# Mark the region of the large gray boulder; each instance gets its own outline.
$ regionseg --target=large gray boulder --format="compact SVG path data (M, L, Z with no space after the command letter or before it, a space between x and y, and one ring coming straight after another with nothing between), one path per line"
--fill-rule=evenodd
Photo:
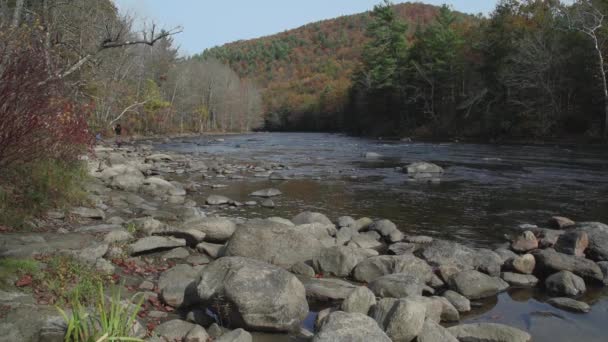
M176 308L182 306L182 304L189 304L196 300L195 281L198 276L199 272L197 269L189 265L183 264L179 264L163 272L159 278L158 289L160 290L161 298L166 304Z
M591 307L587 303L575 300L570 298L564 297L559 297L557 298L552 298L547 301L547 303L555 307L559 308L563 310L582 313L587 313L591 311Z
M449 281L450 288L470 299L478 299L493 296L505 290L509 287L508 283L497 277L492 277L477 271L470 270L466 271L463 271L450 278Z
M608 225L602 223L596 222L585 222L578 225L578 229L587 233L589 241L588 246L586 251L587 257L595 261L608 261Z
M552 274L561 271L569 271L581 277L595 280L602 281L603 277L602 271L597 264L590 260L583 258L556 252L554 249L547 249L543 250L537 251L533 254L536 260L536 268L537 272L546 275Z
M580 295L586 292L586 286L584 280L580 277L568 271L562 271L548 277L545 281L545 286L549 292L555 295L562 296L575 297Z
M422 331L426 314L426 305L420 301L406 298L404 299L381 299L372 309L370 315L386 333L390 337L393 342L409 342L414 340Z
M530 342L532 339L531 335L521 330L501 324L491 323L475 323L456 326L449 328L447 330L461 342Z
M309 234L315 237L320 240L329 239L336 235L337 231L333 224L328 225L319 223L311 223L309 224L297 225L296 228Z
M313 342L391 342L391 339L387 336L373 319L363 314L357 313L349 313L337 311L330 314L325 320L319 331L313 338Z
M341 305L341 309L346 312L355 313L355 312L365 314L367 315L371 307L373 307L376 303L376 298L373 292L364 286L360 286L350 293L344 300Z
M323 278L319 279L315 278L302 279L305 289L307 298L317 301L332 301L343 300L349 296L358 286L340 279L330 278Z
M178 319L174 319L163 323L159 325L154 329L154 333L162 338L167 341L181 341L188 335L190 331L196 327L195 324L184 321Z
M259 260L283 267L288 268L299 262L305 262L310 260L319 255L322 248L321 242L313 236L294 227L290 227L279 223L265 220L252 220L238 227L236 231L227 243L224 256L240 256Z
M559 236L557 241L554 246L554 249L558 252L562 253L576 256L581 257L585 257L585 251L589 244L589 238L587 233L583 231L578 230L574 231L569 231Z
M469 312L471 310L471 306L470 301L469 299L456 292L451 290L448 290L443 293L443 297L445 298L461 313Z
M218 217L208 217L187 221L182 224L182 229L189 229L201 231L205 234L205 241L225 243L234 233L236 229L236 224L232 221L226 218Z
M265 189L256 191L250 194L250 196L267 198L274 197L282 195L282 193L280 190L273 188L268 188L270 189Z
M306 317L309 310L304 287L296 277L283 269L260 261L237 257L224 257L209 264L201 274L197 287L198 295L204 306L230 307L230 310L218 313L224 316L222 321L227 323L231 328L240 328L264 331L296 331Z
M186 192L182 186L175 182L170 182L159 177L150 177L145 179L141 188L143 192L154 196L158 196L162 198L166 198L175 196L178 197L185 196Z
M494 276L498 276L503 262L501 256L494 252L486 249L474 249L455 242L434 239L430 244L423 245L416 253L418 255L432 266L439 267L451 267L459 271L468 270L478 270Z
M423 327L417 338L417 342L459 342L449 331L437 323L432 320L426 319L424 323Z
M423 291L428 288L424 283L424 281L414 275L402 273L396 273L383 276L375 279L369 283L369 288L376 296L384 298L401 298L418 295L422 295Z
M331 275L339 277L348 277L356 266L362 261L368 258L379 255L376 251L372 250L351 247L343 246L336 246L322 249L319 254L313 258L313 266L317 273L320 273L326 275Z
M424 162L417 162L410 164L404 169L410 178L416 179L420 179L440 177L444 173L444 169L437 165L432 163Z
M292 218L292 222L296 225L308 224L313 223L319 223L327 225L331 225L333 223L324 214L313 212L306 211L299 214Z
M240 328L223 334L213 341L218 342L252 342L253 338L251 334L243 329ZM185 341L188 342L190 341Z
M145 253L149 253L164 250L180 247L186 247L186 239L179 239L171 237L157 236L151 236L140 239L134 243L128 246L128 251L130 255L137 255Z
M368 258L360 262L353 271L353 275L356 280L363 282L370 282L375 279L385 275L397 273L403 273L411 275L419 279L424 283L431 280L433 273L432 268L423 260L418 258L411 254L406 254L397 256L385 255Z

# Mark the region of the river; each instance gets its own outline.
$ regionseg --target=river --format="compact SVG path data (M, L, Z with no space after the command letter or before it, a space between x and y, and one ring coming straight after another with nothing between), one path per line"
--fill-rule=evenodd
M271 181L252 178L237 180L221 179L226 188L209 190L207 194L222 194L239 201L250 200L248 193L267 187L279 188L284 194L276 200L276 209L245 208L235 209L239 216L248 217L280 216L289 218L302 211L309 210L322 212L334 220L341 216L380 218L391 219L405 234L420 234L455 240L470 246L493 248L506 241L503 235L513 233L517 225L527 223L543 225L552 215L563 215L575 220L608 222L608 150L605 146L497 145L458 143L414 143L357 138L336 134L310 133L258 133L182 139L159 145L158 148L184 153L193 153L248 162L261 161L280 163L291 167L285 173L293 179L285 181ZM584 315L567 313L544 303L545 298L534 290L512 290L491 301L482 302L464 321L493 321L517 326L532 333L535 341L606 341L608 334L608 290L590 290L585 299L592 307L592 312ZM407 176L395 169L416 161L428 161L444 167L446 172L438 184L410 182ZM377 152L383 157L377 159L365 159L365 152Z

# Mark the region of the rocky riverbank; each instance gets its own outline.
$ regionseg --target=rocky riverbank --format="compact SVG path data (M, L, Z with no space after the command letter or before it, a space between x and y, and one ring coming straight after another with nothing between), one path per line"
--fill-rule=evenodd
M590 307L577 299L590 287L608 285L608 226L600 223L577 223L562 217L551 218L545 226L523 225L505 238L505 244L494 249L472 248L458 243L421 236L406 235L388 219L353 218L332 213L303 212L291 218L244 219L238 216L238 208L248 207L270 210L286 195L273 188L260 189L250 194L250 200L242 203L213 193L227 181L263 177L279 183L287 180L288 165L260 162L242 163L226 159L153 151L152 147L144 144L117 149L99 146L88 160L91 181L87 188L91 205L62 212L49 212L46 218L35 222L35 233L0 233L0 258L18 258L65 253L116 279L129 298L138 293L147 299L137 330L139 336L150 341L266 341L269 335L276 341L510 341L531 341L530 333L509 326L489 322L458 324L475 303L494 296L512 287L539 287L554 297L547 302L563 311L588 312ZM11 278L0 289L0 334L7 341L41 341L62 340L65 328L55 308L42 302L39 295ZM444 171L432 165L418 164L405 167L412 179L437 179ZM193 198L205 197L205 203L194 202Z

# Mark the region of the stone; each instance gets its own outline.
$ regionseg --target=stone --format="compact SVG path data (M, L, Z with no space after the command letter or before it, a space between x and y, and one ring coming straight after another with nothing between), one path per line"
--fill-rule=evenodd
M476 251L470 248L457 243L448 241L435 239L432 243L423 245L420 248L416 253L418 255L432 266L438 267L449 266L455 270L459 271L475 269L478 263L478 260ZM447 278L442 279L447 280Z
M433 238L428 236L425 236L419 235L417 236L406 236L404 239L405 241L409 243L420 244L429 244L433 242Z
M417 342L459 342L449 331L437 323L431 320L426 319L424 323L421 331L417 337Z
M294 264L290 269L290 270L293 274L300 275L308 277L312 277L311 278L315 276L315 271L312 267L307 264L303 262L301 262Z
M270 221L286 225L292 227L296 226L295 225L294 223L287 219L279 217L271 217L266 219L269 221Z
M186 195L186 192L180 184L176 182L170 182L166 180L159 177L150 177L145 179L141 188L143 192L154 196L158 196L162 198L167 198L173 196L182 197Z
M426 305L420 301L404 298L406 299L382 299L378 301L377 305L372 308L370 315L386 333L393 342L409 342L414 340L421 332L425 321L426 311Z
M100 220L104 220L105 218L105 214L102 210L98 209L82 207L76 207L78 208L73 208L70 212L71 214L80 218L89 219Z
M214 259L221 257L224 251L225 246L221 244L216 244L204 242L197 244L196 248L199 252L204 253L205 253L209 256Z
M240 256L259 260L283 267L288 268L297 263L309 261L318 256L322 248L321 242L313 236L305 232L299 230L293 227L289 227L279 223L263 220L251 220L239 227L227 243L225 251L225 256Z
M463 271L450 278L448 282L450 286L450 288L470 299L479 299L493 296L507 289L509 286L506 282L499 278L489 276L480 272L472 270Z
M352 227L355 231L359 232L363 231L367 229L375 222L366 216L355 221Z
M333 224L329 225L322 224L318 223L313 223L309 224L298 225L294 227L299 230L304 231L322 241L322 240L326 239L331 238L336 235L337 231Z
M545 281L545 286L549 292L555 295L561 296L574 297L578 296L586 292L586 286L584 280L580 277L568 271L562 271L548 277Z
M510 259L505 263L507 266L509 268L523 274L532 274L535 268L536 264L536 260L532 254L526 254L521 256L515 256L514 258Z
M203 255L190 255L190 256L186 258L186 262L195 266L198 265L205 265L211 262L212 260L209 256Z
M539 273L543 275L549 275L561 271L569 271L581 277L601 281L603 280L603 275L599 266L592 261L584 258L578 257L556 252L554 249L546 249L534 252L533 254L536 260L536 273Z
M324 215L320 213L314 212L310 212L306 211L299 214L292 218L292 222L297 226L298 225L314 223L320 223L326 225L332 225L332 222Z
M586 303L569 298L565 297L559 297L557 298L552 298L547 301L547 303L555 307L568 311L583 313L587 313L591 311L591 307Z
M163 259L184 259L191 255L187 248L180 247L172 250L168 252L163 255Z
M272 172L269 177L270 180L287 180L291 179L290 177L284 174L277 172Z
M367 315L371 307L376 304L376 298L373 292L366 287L361 286L358 287L347 296L342 303L341 306L342 311L352 313L361 313Z
M348 227L341 227L336 234L336 245L341 246L346 244L351 241L351 240L353 236L358 234L358 232L355 232L352 228Z
M456 322L460 320L460 312L447 298L438 296L433 296L432 298L442 303L441 321L446 322Z
M341 279L329 278L310 278L301 280L306 290L306 296L312 300L325 302L328 301L336 301L343 300L349 296L357 287L357 286Z
M400 273L396 273L394 274L389 274L375 279L369 283L370 290L377 296L383 298L401 298L411 296L422 295L423 291L427 288L422 280L410 274Z
M331 275L339 277L348 277L356 266L362 261L368 258L379 255L376 251L344 246L336 246L322 249L319 254L313 258L313 266L317 273L327 275Z
M209 195L206 200L206 204L211 205L222 205L229 204L232 200L229 198L225 196L217 195Z
M461 342L530 342L532 339L531 335L519 329L500 324L492 323L474 323L455 326L447 329L449 332Z
M181 239L185 239L188 246L194 247L195 246L206 238L206 233L200 230L192 228L180 227L168 227L164 226L166 227L160 229L153 233L153 235L166 236L170 236Z
M107 233L105 237L104 238L104 242L111 244L114 243L128 241L132 239L133 239L133 235L125 230L117 229L118 230L113 230Z
M204 241L225 243L229 238L230 239L236 230L236 224L229 219L220 217L207 217L184 222L182 225L182 229L188 229L197 230L205 234Z
M355 223L355 221L352 217L348 216L343 216L338 218L338 225L340 228L349 227L353 227Z
M382 155L378 153L372 152L367 152L363 154L363 155L365 159L378 159L382 157Z
M198 276L199 273L197 269L189 265L183 264L179 264L163 272L160 276L158 283L158 288L160 292L161 298L167 305L177 308L183 305L185 306L196 301L196 294L194 290L194 282Z
M206 331L203 327L199 325L195 325L188 333L184 338L184 342L207 342L210 338L209 334Z
M604 285L608 285L608 261L602 261L597 263L598 267L599 267L603 274L603 279L602 281Z
M586 253L587 257L595 261L608 261L608 226L602 223L596 222L586 222L584 223L580 223L578 229L584 231L588 234L589 244Z
M223 312L224 317L223 322L227 322L231 328L241 328L268 331L296 331L308 314L309 310L304 286L296 277L281 268L260 261L238 257L224 257L209 264L201 274L197 287L198 296L205 307L211 303L230 306L229 312Z
M517 252L528 252L534 250L538 248L538 241L536 237L533 232L529 231L525 231L514 239L511 246L512 249Z
M529 287L534 287L538 283L538 279L534 275L528 274L523 274L508 272L504 272L500 275L502 279L512 286Z
M147 163L152 162L165 162L174 161L174 158L169 155L165 154L154 154L149 156L148 155L145 159L146 164Z
M403 254L405 255L393 256L386 255L367 258L360 262L355 268L353 272L353 278L361 282L369 282L382 276L397 273L404 273L414 276L424 283L431 280L433 273L432 268L423 260L418 258L411 254Z
M163 250L186 246L186 240L182 239L178 239L171 237L152 236L140 239L134 243L128 246L128 251L130 255L137 255L145 253L149 253L161 250Z
M268 188L270 189L259 190L254 192L250 194L250 196L257 197L267 198L274 197L282 195L282 193L280 190L273 188Z
M407 165L404 170L408 175L411 178L415 179L432 178L441 176L444 172L444 169L439 166L438 165L426 162L418 162Z
M130 221L129 223L134 225L136 230L144 232L147 235L153 235L151 234L164 230L165 226L162 222L152 217L145 217L141 218L138 218Z
M418 244L402 242L398 242L398 243L391 244L388 248L389 252L395 255L412 254L418 250L419 246Z
M314 337L312 341L317 342L391 342L391 339L384 333L375 320L365 315L358 313L349 313L337 311L330 314L325 320L319 331Z
M458 311L458 312L463 313L469 312L471 310L471 306L470 301L469 299L456 292L451 290L448 290L444 292L442 296L448 300Z
M560 235L555 244L554 249L558 252L562 253L576 256L581 257L585 257L585 251L589 245L589 241L588 234L583 231L571 231Z
M384 249L385 245L373 236L366 234L357 234L359 235L354 235L348 243L347 246L358 248L369 249L373 249L379 251Z
M215 342L252 342L253 338L251 334L243 329L240 328L223 334L216 339Z
M550 218L548 222L548 226L555 229L565 229L570 228L576 225L576 223L570 219L565 217L559 216L555 216L551 218Z
M388 237L391 233L398 230L396 225L392 222L389 220L384 219L375 222L370 226L370 230L371 229L378 232L379 233L384 237Z
M274 201L270 199L267 199L263 201L262 200L261 205L262 207L272 209L276 207L276 205Z
M493 251L500 256L501 260L503 264L507 263L508 260L518 257L518 255L512 251L508 249L504 248L499 248Z
M175 319L163 323L159 325L154 329L154 333L158 335L168 341L182 341L188 334L196 325L182 320Z

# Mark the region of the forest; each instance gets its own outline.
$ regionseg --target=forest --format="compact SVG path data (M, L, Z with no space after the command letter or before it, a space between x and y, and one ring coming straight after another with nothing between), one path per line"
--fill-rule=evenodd
M607 135L605 65L608 5L603 1L579 0L566 4L556 0L500 0L493 12L486 16L459 13L446 6L438 7L417 3L393 4L387 1L376 6L371 12L310 24L298 29L254 40L237 42L206 50L201 57L215 58L230 65L241 77L255 80L261 86L266 129L343 131L358 135L434 138L457 137L489 140L581 137L595 139Z

